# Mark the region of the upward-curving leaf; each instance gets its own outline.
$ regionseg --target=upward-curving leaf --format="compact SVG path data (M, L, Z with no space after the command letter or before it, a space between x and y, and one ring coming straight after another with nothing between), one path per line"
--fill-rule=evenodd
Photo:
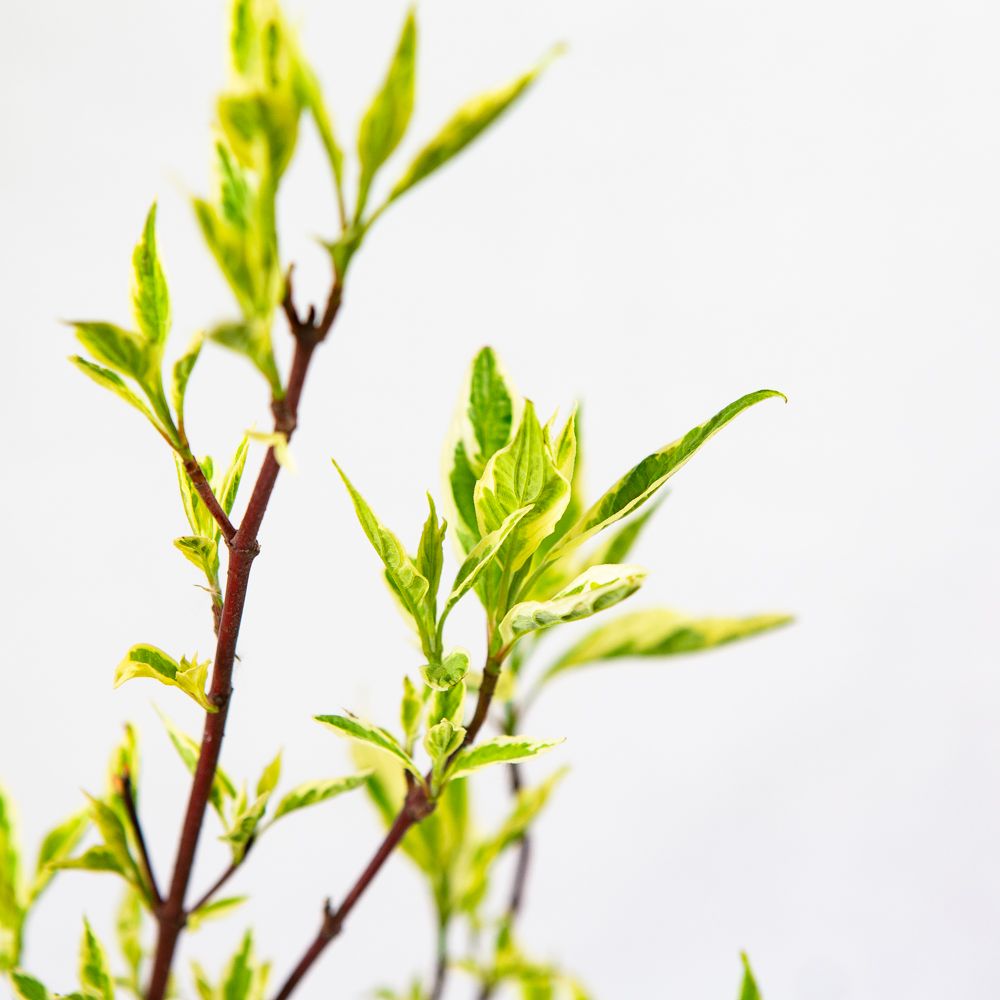
M522 96L550 63L559 50L555 50L534 68L501 87L470 100L456 111L435 136L418 153L404 174L393 188L388 200L391 203L456 156L498 119Z
M727 406L705 423L691 430L682 438L649 455L628 472L599 499L551 550L550 558L569 550L629 514L654 495L674 473L689 460L704 443L744 410L767 398L778 397L785 399L782 393L775 390L761 390L744 396Z
M359 521L365 533L385 567L387 579L403 606L416 625L426 648L425 653L430 657L433 638L433 624L428 615L425 600L429 590L429 582L406 552L398 538L382 524L334 459L334 465L350 495Z
M500 637L505 646L509 646L521 636L556 625L583 619L625 600L639 589L648 573L641 566L625 565L602 565L591 567L547 601L525 601L513 606L500 624Z
M596 628L570 649L546 672L548 678L571 668L626 657L663 657L705 650L781 627L793 621L791 616L783 614L765 614L740 618L700 618L663 608L653 608L627 614Z
M394 757L416 777L421 778L419 769L412 759L391 733L380 727L354 716L328 715L314 716L317 721L329 727L339 734L362 743L366 743Z
M417 33L415 15L412 9L407 14L395 52L382 85L368 109L361 123L358 139L358 151L361 168L355 221L361 220L366 204L371 183L379 169L394 151L405 134L413 110Z
M154 345L162 345L166 340L170 327L171 317L169 293L158 254L155 228L157 207L155 202L149 210L145 223L142 238L135 248L132 259L133 271L132 304L136 322L139 329L148 342Z
M739 1000L762 1000L761 994L757 985L748 957L745 952L740 954L744 971Z

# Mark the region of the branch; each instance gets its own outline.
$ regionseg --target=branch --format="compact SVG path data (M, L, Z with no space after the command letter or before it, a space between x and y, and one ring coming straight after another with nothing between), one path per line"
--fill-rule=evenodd
M219 502L206 478L200 465L194 456L189 453L183 456L183 466L192 484L195 488L200 498L220 528L227 543L231 544L237 531Z
M197 901L188 908L187 915L191 915L209 903L241 866L246 859L254 843L253 837L247 843L242 856L238 861L233 861L216 881Z
M218 711L206 713L201 746L178 845L169 893L158 912L158 936L147 1000L164 1000L178 940L186 922L185 901L200 835L220 755L232 690L232 675L252 564L260 549L257 536L280 470L272 447L265 456L240 527L228 539L230 553L225 593L219 623L212 677L208 697ZM291 301L291 288L286 289L286 315L296 317L292 329L296 347L284 396L272 402L276 430L290 437L297 423L298 406L312 355L333 325L341 300L341 287L335 277L321 323L307 322L300 320Z
M431 778L429 773L423 783L410 783L404 804L372 859L338 908L332 909L328 901L324 908L324 916L318 933L274 999L286 1000L333 939L339 935L348 916L406 833L434 810L436 802L430 798L428 789ZM502 650L487 659L479 692L476 708L460 750L471 743L476 737L487 717L506 650Z
M130 775L126 772L118 777L119 791L124 802L128 819L138 847L143 874L147 882L156 907L161 906L162 900L155 877L138 813Z

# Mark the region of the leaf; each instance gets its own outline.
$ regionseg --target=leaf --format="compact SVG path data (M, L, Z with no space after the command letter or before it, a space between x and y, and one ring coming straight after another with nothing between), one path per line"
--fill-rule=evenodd
M525 93L551 61L557 50L533 69L500 88L470 100L456 111L432 140L423 147L392 190L388 202L394 201L458 154L499 118Z
M175 363L172 370L172 379L171 400L178 419L178 425L183 429L184 421L184 409L187 386L194 367L199 357L204 341L204 334L198 332L192 340L185 352Z
M274 457L278 465L293 473L296 469L296 465L289 448L288 435L282 431L266 432L258 432L251 429L246 432L246 437L264 445L273 450Z
M194 775L200 754L200 743L178 729L167 716L158 712L171 742L188 771ZM210 794L210 802L224 824L226 823L224 808L226 802L234 800L237 794L235 786L225 771L217 766Z
M149 210L145 223L143 235L133 254L133 278L132 301L136 323L147 341L154 345L162 345L166 340L171 324L171 314L168 290L158 255L155 228L157 206L155 202Z
M436 510L432 497L428 494L429 514L422 531L418 546L415 562L418 571L428 580L428 590L426 598L427 613L431 621L436 618L436 603L443 563L443 546L447 525L445 521L438 522Z
M102 1000L114 1000L114 985L104 948L94 934L85 917L84 922L84 934L81 942L79 970L80 983L85 993L90 994Z
M244 435L226 471L214 490L226 514L230 515L233 509L244 470L249 446L249 435Z
M227 966L220 988L220 1000L249 1000L250 991L253 981L253 970L254 964L252 931L247 930L238 949Z
M627 559L640 535L650 519L657 511L666 495L651 501L642 513L632 518L615 530L587 561L589 565L622 563Z
M101 872L110 872L121 875L128 880L131 876L129 868L124 866L117 852L105 846L93 846L76 858L67 859L52 863L52 867L59 869L74 869Z
M77 847L89 827L90 819L87 811L83 810L74 814L50 831L43 840L37 859L34 878L28 893L29 905L38 899L53 877L52 867L68 857Z
M744 410L767 398L775 397L786 398L777 390L761 390L744 396L730 404L705 423L691 430L682 438L649 455L629 471L600 498L553 548L549 554L550 558L581 543L632 512L653 495L680 468L685 464L704 443Z
M93 847L84 854L87 864L75 864L71 866L92 870L105 870L116 871L132 884L138 886L143 884L135 861L132 856L125 827L118 813L104 801L88 795L90 803L90 816L103 841L103 847L117 867L106 866L107 858L100 855L93 855ZM63 863L56 867L67 867L70 863ZM84 859L73 859L80 862Z
M508 646L525 634L587 617L616 604L632 595L642 584L648 572L642 567L626 565L603 565L591 567L548 601L530 601L519 603L511 609L501 623L499 631L502 642Z
M213 713L218 711L218 707L211 702L205 692L208 667L211 661L198 662L197 657L190 661L183 657L179 663L157 647L146 644L138 644L131 648L116 669L114 684L116 688L132 678L151 678L169 686L175 686L189 696L207 712Z
M239 896L223 898L209 902L188 915L186 927L187 931L196 931L207 921L225 917L248 900L248 896Z
M400 720L407 750L411 755L413 745L421 726L425 702L423 697L417 691L409 677L404 674L403 681L403 696L400 708Z
M155 354L137 335L106 322L74 321L73 325L79 341L95 359L121 374L132 377L142 386L155 371Z
M125 383L118 375L79 356L72 356L68 359L81 371L99 385L115 394L144 415L157 430L163 433L161 426L148 407L141 400Z
M450 780L466 775L483 767L498 763L509 763L533 757L558 745L564 741L560 739L552 741L536 741L524 737L500 735L461 751L455 759L447 775Z
M17 997L21 1000L49 1000L50 995L46 987L38 980L20 971L12 971L11 976L11 981Z
M459 570L450 595L442 612L440 623L444 621L452 609L475 584L484 570L489 566L500 551L507 538L518 524L533 508L530 504L509 514L495 531L487 533L471 550Z
M212 539L197 535L192 536L184 536L174 539L173 545L194 565L203 571L208 579L214 584L218 577L219 571L218 544Z
M424 748L429 757L436 763L444 760L462 745L466 732L464 728L454 724L450 719L443 719L428 729L424 742Z
M360 163L360 176L355 221L361 220L367 200L371 182L379 169L397 147L406 131L413 110L417 32L414 12L411 8L407 14L395 52L382 86L373 99L360 125L358 140L358 152Z
M248 322L227 323L214 326L208 333L208 338L214 342L246 357L266 379L275 397L280 398L284 393L274 356L270 333L270 321L256 320Z
M129 886L126 890L117 914L116 930L119 949L126 962L129 972L127 984L137 995L141 995L141 968L144 952L141 940L143 913L141 895Z
M481 348L473 360L468 379L468 403L465 415L472 434L471 439L466 442L470 447L471 460L481 470L495 453L506 445L510 439L516 411L520 402L508 375L495 351L489 346Z
M272 822L295 811L323 802L365 784L370 772L364 772L344 777L308 782L296 786L281 799L275 812Z
M744 976L741 988L740 996L740 1000L762 1000L748 957L745 952L741 952L741 958L744 970Z
M256 791L258 796L268 796L273 792L279 781L281 772L281 754L280 750L276 756L264 770L258 783Z
M405 768L417 777L421 777L419 768L389 731L353 716L323 715L314 717L317 721L350 738L375 747L397 758Z
M429 589L429 583L408 555L399 539L381 523L335 460L334 465L341 477L350 495L359 521L365 533L385 567L387 578L420 632L427 655L431 655L434 625L427 617L425 599Z
M475 487L474 498L479 533L481 537L500 529L508 516L527 506L533 508L520 518L504 545L499 557L506 572L514 573L531 557L542 541L554 528L569 501L570 483L557 469L545 446L543 434L532 403L526 400L518 429L512 441L492 456Z
M793 620L791 616L782 614L765 614L740 618L700 618L663 608L652 608L622 616L592 631L563 655L546 673L546 678L577 666L626 657L662 657L706 650L727 643L756 635L787 624Z
M175 454L175 462L178 478L178 486L186 518L194 536L214 539L218 530L213 517L205 506L195 488L180 456ZM207 456L198 463L207 481L211 480L213 471L211 458Z
M447 691L454 687L464 679L469 669L470 659L468 651L462 648L458 648L449 652L440 662L427 664L420 668L425 682L429 687L438 691Z
M455 513L458 537L464 551L468 552L479 538L474 501L475 485L485 466L494 453L508 443L515 419L519 415L521 401L498 357L491 347L484 347L477 353L469 369L459 408L446 447L446 478Z

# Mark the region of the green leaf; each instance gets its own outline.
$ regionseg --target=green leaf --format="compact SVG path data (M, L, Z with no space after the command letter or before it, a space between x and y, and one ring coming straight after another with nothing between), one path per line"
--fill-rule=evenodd
M371 182L380 168L398 146L406 131L413 110L417 33L415 16L412 8L407 14L396 49L384 81L365 114L359 130L358 143L360 170L359 186L355 220L361 220L367 200Z
M614 605L631 596L642 584L647 573L642 567L626 565L604 565L591 567L547 601L528 601L515 605L504 618L499 629L501 640L507 647L524 634L585 618Z
M463 680L469 670L470 658L467 650L459 648L449 652L440 662L425 664L421 669L424 680L429 687L438 691L445 691L451 689Z
M23 916L20 852L13 805L8 795L0 787L0 927L11 929L19 929Z
M208 579L214 584L218 577L219 571L218 544L212 539L196 535L192 536L184 536L174 539L173 545L194 565L202 570Z
M85 917L84 922L84 934L81 942L79 970L80 983L85 993L90 994L102 1000L114 1000L114 986L105 951Z
M50 994L45 986L38 980L20 971L12 971L11 976L11 981L17 997L21 1000L50 1000Z
M446 689L434 690L427 722L432 726L444 719L448 719L456 723L460 723L463 717L463 709L466 690L466 684L461 681Z
M782 614L765 614L740 618L700 618L663 608L652 608L622 616L595 629L565 653L547 672L546 678L577 666L626 657L662 657L700 651L759 634L787 624L793 620L791 616Z
M73 365L99 385L115 394L144 415L160 433L164 432L159 422L147 406L125 383L118 375L79 356L72 356L68 359Z
M187 931L196 931L207 921L225 917L248 900L248 896L237 896L224 898L212 901L189 914L186 926Z
M168 717L158 712L171 742L190 774L194 775L200 754L200 744L194 739L177 728ZM217 766L210 794L210 802L221 820L225 824L225 804L235 799L237 794L235 785L224 770Z
M474 500L480 537L500 529L508 516L527 506L533 508L520 518L504 544L500 556L505 572L514 573L531 557L542 541L554 528L569 501L570 487L568 480L560 473L546 448L543 433L531 401L526 400L518 429L512 441L492 456L475 488Z
M404 675L403 680L403 687L404 691L400 709L400 719L405 741L407 752L412 754L413 745L421 726L424 710L425 700L416 689L409 677Z
M142 385L146 384L151 376L156 373L157 356L150 346L134 334L110 323L102 322L73 321L77 339L96 360L123 375L133 378Z
M183 429L184 423L184 409L187 386L194 367L199 357L204 341L203 333L198 333L192 340L185 352L175 363L172 370L172 378L171 399L178 421L178 426Z
M461 152L512 106L528 89L552 60L555 51L536 67L503 86L471 100L458 109L432 140L423 147L393 189L387 201L391 203Z
M498 357L491 347L484 347L477 353L470 367L446 450L447 463L446 476L454 508L459 540L467 553L479 538L474 499L475 485L485 466L494 453L509 442L515 418L519 416L521 401Z
M162 345L166 340L171 324L171 314L168 290L157 252L155 227L157 206L154 202L149 211L145 223L143 235L133 254L133 282L132 297L134 316L139 329L148 342L154 345Z
M417 777L421 777L419 768L391 733L384 729L354 716L322 715L314 717L317 721L329 727L340 734L375 747L395 757L408 770Z
M301 80L302 93L305 106L311 113L333 174L335 187L338 194L338 198L342 198L343 166L343 151L336 137L333 121L326 105L318 79L310 67L300 57L300 64L302 69Z
M416 626L421 636L426 655L430 656L433 651L433 639L434 623L428 619L425 599L429 590L429 582L408 555L399 539L381 523L335 460L334 465L341 477L350 495L359 521L365 533L385 567L387 579Z
M744 410L768 398L785 396L776 390L762 390L749 394L730 404L705 423L691 430L682 438L649 455L629 471L596 502L550 552L550 558L581 543L632 512L652 496L680 468L687 462L704 443Z
M35 902L49 884L53 876L52 867L68 857L78 846L89 826L90 820L88 812L84 810L73 815L50 831L43 840L37 859L34 878L28 893L29 904Z
M85 852L86 864L77 863L71 866L94 870L105 870L118 871L133 885L139 886L143 885L138 868L130 850L127 832L118 812L104 801L88 795L90 803L90 816L103 841L102 846L115 862L116 868L105 866L106 858L92 854L93 848ZM68 867L70 863L63 863L54 867ZM78 862L84 859L73 859Z
M120 859L119 853L106 846L94 846L89 848L79 857L53 862L52 867L59 869L71 869L101 872L109 872L121 875L127 880L131 878L131 866L125 866Z
M415 561L416 569L428 580L428 591L426 597L427 613L431 621L436 618L436 604L443 562L443 546L447 525L445 521L438 522L436 509L432 498L428 492L429 515L422 529Z
M447 776L450 780L470 773L483 767L498 763L509 763L533 757L562 743L562 739L551 741L537 741L519 736L509 736L501 735L461 751L457 756Z
M284 392L274 357L270 333L270 321L256 320L251 322L221 324L209 330L208 337L214 342L246 357L267 380L275 397L280 398Z
M627 559L648 522L657 511L666 495L652 500L642 513L628 520L609 535L604 543L599 546L587 561L589 565L622 563Z
M444 760L461 746L466 733L465 728L455 725L450 719L443 719L428 729L424 742L424 748L431 760L437 763Z
M248 803L242 794L236 808L229 829L219 838L230 845L234 865L242 862L252 842L256 836L269 799L269 795L260 795L252 802Z
M281 753L280 750L276 756L264 770L259 780L256 791L257 796L268 796L273 792L279 781L281 772Z
M138 644L131 648L116 669L114 684L116 688L132 678L152 678L166 685L176 687L193 699L206 712L215 713L219 708L211 702L205 692L208 667L211 661L198 661L197 656L190 661L182 657L179 663L157 647L146 644Z
M220 989L220 1000L248 1000L253 978L253 942L252 933L249 929L245 934L240 946L229 963L224 974Z
M761 1000L761 995L753 974L748 957L745 952L740 954L744 970L744 976L741 988L740 996L740 1000Z
M249 446L249 435L245 434L238 447L226 471L219 482L214 485L214 490L226 514L230 515L233 509L244 470Z
M141 979L141 969L144 952L141 939L143 912L141 895L132 888L128 887L117 912L116 927L118 946L128 968L127 986L137 995L141 995L142 986Z
M275 812L272 822L297 810L320 803L361 786L365 783L370 771L344 777L308 782L296 786L281 799Z

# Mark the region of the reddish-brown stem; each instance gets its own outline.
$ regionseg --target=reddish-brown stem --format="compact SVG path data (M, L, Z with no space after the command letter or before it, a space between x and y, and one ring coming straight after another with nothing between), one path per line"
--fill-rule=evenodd
M429 774L424 782L408 782L408 792L403 805L371 861L338 908L332 909L328 902L324 910L324 916L318 933L276 996L275 1000L286 1000L333 939L339 934L347 917L410 828L432 812L435 804L428 794ZM474 713L462 745L463 748L474 741L487 717L501 668L502 657L498 655L489 657L485 666Z
M138 811L130 775L126 773L119 776L120 793L123 800L130 825L137 845L144 878L148 886L155 905L159 907L162 901L153 870Z
M229 564L208 698L217 710L206 714L202 741L180 837L169 892L158 911L158 934L147 1000L164 1000L178 939L186 922L185 901L200 835L220 755L232 692L232 679L238 637L243 614L252 564L259 551L258 534L280 470L273 449L268 449L240 526L229 539ZM284 303L296 343L285 395L272 403L276 430L290 437L296 426L298 407L312 354L332 326L341 300L340 286L334 282L321 323L315 324L300 321L291 302L291 285L289 280Z
M183 459L183 466L192 484L203 502L220 528L227 543L231 543L237 531L222 507L209 484L199 463L190 453Z
M239 861L233 861L211 887L193 904L188 908L188 915L194 913L209 903L242 865L253 846L254 841L252 837L246 845L243 855Z

